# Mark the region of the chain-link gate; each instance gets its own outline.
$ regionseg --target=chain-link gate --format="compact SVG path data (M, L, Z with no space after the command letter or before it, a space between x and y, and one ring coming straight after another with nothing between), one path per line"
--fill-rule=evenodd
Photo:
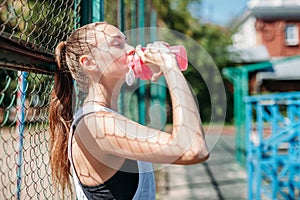
M55 67L53 55L54 49L58 42L65 39L72 30L77 27L79 20L79 0L0 0L0 100L0 199L60 199L63 195L66 199L70 199L70 193L63 194L59 191L55 190L52 184L49 162L49 149L48 145L49 135L48 108L50 101L50 95L53 84L53 74Z

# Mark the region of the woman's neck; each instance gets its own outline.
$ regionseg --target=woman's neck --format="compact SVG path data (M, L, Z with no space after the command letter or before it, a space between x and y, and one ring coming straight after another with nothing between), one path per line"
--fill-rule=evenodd
M88 96L86 98L84 102L85 104L90 103L98 104L112 109L117 110L117 106L118 98L122 84L113 84L113 81L112 83L105 85L104 85L101 83L95 83L91 85L90 84Z

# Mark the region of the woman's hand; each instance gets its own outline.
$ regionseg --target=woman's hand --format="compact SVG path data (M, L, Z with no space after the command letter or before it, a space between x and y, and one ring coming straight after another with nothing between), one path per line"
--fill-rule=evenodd
M165 43L166 42L158 41L160 42L155 42L147 45L145 49L142 49L141 45L136 46L136 53L145 64L150 67L153 72L153 75L151 81L156 81L161 76L162 76L166 68L171 68L177 65L177 63L174 55L169 48L169 44Z

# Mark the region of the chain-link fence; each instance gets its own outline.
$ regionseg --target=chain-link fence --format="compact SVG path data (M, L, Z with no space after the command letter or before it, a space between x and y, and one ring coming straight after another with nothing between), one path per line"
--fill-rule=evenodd
M73 0L0 0L0 123L0 199L63 199L70 199L71 194L55 190L52 184L49 162L49 129L48 112L50 100L50 95L53 85L53 74L56 69L53 55L56 45L61 41L65 40L71 32L82 24L104 20L118 27L124 32L126 26L133 28L145 26L145 21L155 26L157 16L145 11L146 5L144 1L136 1ZM133 88L124 88L120 95L120 112L131 117L134 120L145 123L145 110L146 106L145 101L147 93L144 86L138 84ZM163 91L158 95L156 87L151 87L150 94L155 93L155 99L164 105L165 95ZM105 16L104 10L110 11ZM150 38L154 38L154 33Z
M66 199L70 199L70 194L54 190L51 179L51 174L49 164L49 149L48 145L49 135L48 108L50 101L50 95L53 84L53 73L55 69L54 59L52 55L55 47L59 41L65 40L68 35L79 24L79 1L73 0L0 0L0 100L0 199L60 199L63 195Z
M78 21L76 15L78 5L78 1L74 0L47 0L49 1L41 0L0 0L1 18L0 35L16 41L24 47L44 52L52 52L57 43L61 40L66 38L68 33L74 29L74 27Z

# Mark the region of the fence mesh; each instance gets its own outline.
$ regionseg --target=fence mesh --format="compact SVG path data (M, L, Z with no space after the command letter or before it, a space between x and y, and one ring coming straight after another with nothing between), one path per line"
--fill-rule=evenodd
M53 55L54 49L58 42L65 39L72 30L77 27L79 20L79 5L80 1L72 0L0 0L0 119L0 199L60 199L64 196L65 199L70 199L70 193L63 194L59 191L55 191L52 185L50 168L49 167L49 145L48 147L49 133L48 109L53 82L53 74L55 67Z
M65 39L70 31L72 31L77 22L76 17L74 14L78 6L78 2L73 0L5 0L1 0L0 6L1 16L0 35L13 39L20 44L27 48L33 49L44 52L52 52L56 45L61 39Z

